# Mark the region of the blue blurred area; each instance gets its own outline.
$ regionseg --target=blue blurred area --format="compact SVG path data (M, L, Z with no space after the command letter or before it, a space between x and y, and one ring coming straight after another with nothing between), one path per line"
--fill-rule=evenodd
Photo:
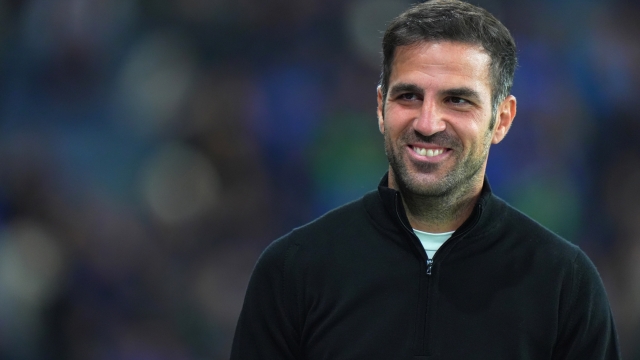
M401 0L137 0L0 0L0 353L1 359L226 359L248 278L259 253L273 239L329 210L374 189L387 166L375 113L380 39L386 22L410 4ZM475 2L493 12L511 29L518 45L520 62L513 91L518 100L518 114L506 140L492 149L487 172L495 192L540 222L582 247L596 263L610 295L625 359L640 359L640 152L640 122L636 113L640 90L640 4L632 0L531 1L483 0Z

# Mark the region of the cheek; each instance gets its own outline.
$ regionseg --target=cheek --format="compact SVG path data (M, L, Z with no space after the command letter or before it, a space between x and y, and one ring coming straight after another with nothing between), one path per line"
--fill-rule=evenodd
M393 104L388 104L382 123L380 125L381 131L389 132L392 137L397 136L408 128L410 128L412 123L412 119L415 118L415 115L408 111L399 109L394 109Z
M401 137L403 132L403 128L398 126L398 124L392 122L386 121L385 122L383 127L385 139L386 138L393 140L396 140Z
M493 131L490 127L491 120L489 115L485 115L483 116L475 116L472 118L468 119L458 127L458 133L461 138L465 142L479 146L484 146L488 143L490 143L493 135Z

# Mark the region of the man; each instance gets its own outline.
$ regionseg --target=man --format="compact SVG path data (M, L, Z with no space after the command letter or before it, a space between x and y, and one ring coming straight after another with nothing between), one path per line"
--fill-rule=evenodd
M606 294L596 269L580 249L547 230L493 195L484 174L490 146L504 139L516 114L516 100L510 93L516 61L515 44L507 29L487 11L457 0L438 0L416 5L392 21L383 37L383 71L378 93L378 120L390 166L378 189L356 201L339 208L273 242L264 252L254 269L236 331L231 359L268 359L619 359L617 338Z

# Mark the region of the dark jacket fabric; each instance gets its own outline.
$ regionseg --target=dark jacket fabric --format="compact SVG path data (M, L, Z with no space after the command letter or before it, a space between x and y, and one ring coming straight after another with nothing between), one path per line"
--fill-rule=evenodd
M410 227L398 192L387 187L386 175L379 188L360 199L336 209L274 241L259 258L250 281L234 338L231 360L276 359L334 360L377 359L385 360L450 359L620 359L617 338L608 301L600 278L593 264L579 248L554 234L492 194L486 180L479 200L471 216L430 259Z

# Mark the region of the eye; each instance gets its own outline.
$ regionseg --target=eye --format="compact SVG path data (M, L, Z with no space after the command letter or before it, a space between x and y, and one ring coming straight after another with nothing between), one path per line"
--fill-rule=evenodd
M468 105L472 103L463 98L457 97L453 96L455 97L449 97L445 100L448 102L455 105Z
M402 93L404 94L400 94L397 98L398 100L411 101L415 101L420 100L418 94L414 93Z

